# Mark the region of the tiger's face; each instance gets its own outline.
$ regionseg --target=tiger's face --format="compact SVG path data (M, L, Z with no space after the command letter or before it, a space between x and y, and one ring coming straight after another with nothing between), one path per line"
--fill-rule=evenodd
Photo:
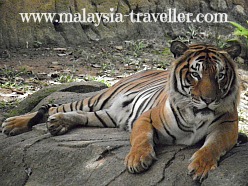
M173 91L178 92L182 96L187 98L191 103L184 106L191 106L196 114L198 113L207 114L222 109L221 104L223 108L223 103L224 101L226 105L234 103L232 101L238 99L231 99L237 96L238 87L237 76L235 70L235 65L231 57L235 57L240 54L240 50L239 45L234 46L234 48L228 48L225 50L221 50L215 47L207 45L195 45L187 46L180 42L172 44L171 50L176 57L181 56L175 61L172 77L173 84L171 81Z

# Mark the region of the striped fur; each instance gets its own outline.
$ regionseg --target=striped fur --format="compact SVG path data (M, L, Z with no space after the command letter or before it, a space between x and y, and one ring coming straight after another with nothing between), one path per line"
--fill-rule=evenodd
M225 50L221 50L213 46L205 45L195 45L187 46L180 42L173 42L171 48L171 50L177 58L173 63L170 71L164 71L152 70L141 72L123 79L110 88L95 96L82 100L67 104L59 105L46 105L40 108L38 112L28 114L20 116L9 118L2 124L3 132L8 135L14 135L28 131L36 124L41 122L44 117L48 114L47 127L50 133L54 135L58 135L63 134L75 126L118 127L132 131L131 136L131 149L125 160L125 163L130 173L141 172L149 168L155 158L154 146L156 143L169 144L180 144L191 145L206 137L206 140L202 148L197 151L191 158L191 162L188 168L193 175L193 179L202 181L206 177L208 172L216 167L220 156L233 147L236 142L238 134L238 126L237 106L239 98L239 86L237 74L234 63L231 57L236 57L240 51L240 47L236 45Z

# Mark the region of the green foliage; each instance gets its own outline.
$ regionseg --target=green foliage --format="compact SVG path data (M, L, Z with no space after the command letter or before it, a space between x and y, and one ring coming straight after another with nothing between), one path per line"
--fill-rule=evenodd
M87 75L85 78L85 80L90 81L95 81L100 82L104 84L108 87L111 87L112 86L110 82L109 82L103 78L94 76Z
M19 105L20 100L6 101L2 101L1 99L0 104L0 109L3 110L8 110L13 109L18 103Z
M20 67L20 69L19 70L15 70L14 68L5 67L1 69L0 70L0 77L3 77L8 79L8 81L13 81L14 78L24 75L29 75L29 73L25 67Z
M36 48L40 48L42 46L42 42L38 41L34 41L33 45L35 49Z
M239 24L234 22L230 22L230 24L232 24L235 28L236 26L236 28L233 33L235 35L239 37L245 37L246 39L247 44L246 42L247 48L248 46L248 29ZM248 24L248 21L247 22Z
M234 22L231 22L229 23L236 27L235 32L234 30L234 35L241 36L243 36L248 39L248 29L244 27L239 24ZM248 21L247 22L248 24Z
M5 81L0 84L0 88L11 88L24 89L28 86L24 81L23 79L17 79L20 78L22 76L28 76L30 75L28 71L27 71L25 67L22 67L18 70L14 70L13 68L3 67L5 68L0 69L0 78L1 76L4 80Z
M74 78L74 76L69 74L64 74L66 75L60 75L58 79L59 82L62 83L67 83L74 82L78 79Z
M142 54L140 53L148 46L142 41L137 41L133 43L132 42L131 50L133 51L133 55L136 57L138 57Z

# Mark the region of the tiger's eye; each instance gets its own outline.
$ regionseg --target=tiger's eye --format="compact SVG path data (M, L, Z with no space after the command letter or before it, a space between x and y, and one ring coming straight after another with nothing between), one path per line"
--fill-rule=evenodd
M194 78L200 79L200 75L196 72L191 72L190 75Z
M218 79L220 80L224 79L225 75L224 73L219 73Z

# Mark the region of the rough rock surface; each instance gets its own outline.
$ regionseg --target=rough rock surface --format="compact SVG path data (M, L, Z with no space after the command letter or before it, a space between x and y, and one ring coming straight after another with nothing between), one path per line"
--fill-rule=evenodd
M221 160L218 168L210 173L208 178L201 184L193 181L187 173L188 160L192 155L200 146L200 144L193 147L179 146L160 146L156 148L158 160L154 164L149 171L141 174L129 174L126 170L124 164L124 159L130 148L129 141L129 133L119 129L103 128L105 129L93 128L81 128L75 129L64 135L60 136L52 136L48 133L44 124L40 124L34 127L32 131L16 136L10 137L0 134L0 157L1 161L0 166L0 185L30 185L34 186L45 185L93 185L176 185L223 185L227 186L240 185L247 185L248 161L248 143L237 146L225 155ZM89 93L80 95L89 97ZM77 100L79 93L74 93ZM60 100L60 95L56 97Z
M33 131L13 137L7 137L0 133L0 155L1 161L0 168L1 172L0 177L0 185L32 185L36 186L41 185L98 185L194 185L200 185L199 183L193 182L189 175L187 175L187 169L188 161L191 156L199 147L169 146L157 148L157 155L158 159L151 168L150 170L144 173L134 175L127 172L123 163L124 159L130 148L129 141L129 133L118 129L79 128L61 136L52 136L46 132L45 124L35 127ZM222 158L218 168L210 173L209 177L201 185L223 185L227 186L240 185L247 185L248 161L248 143L234 148Z
M23 48L44 45L42 46L55 45L61 46L70 45L81 45L89 41L96 41L109 38L117 38L121 39L142 37L149 38L147 37L167 39L167 36L174 38L180 36L185 36L185 34L190 32L193 38L196 31L205 32L210 35L224 35L229 34L233 31L233 27L227 23L202 23L198 24L194 23L163 23L159 21L153 21L149 23L132 23L129 17L124 17L124 22L120 23L102 23L97 27L92 23L65 23L59 24L54 21L47 23L43 21L40 23L35 23L32 21L23 23L19 13L33 13L37 12L44 13L79 13L83 15L82 9L85 8L88 13L111 13L110 8L114 8L114 12L126 15L132 11L135 13L168 13L168 8L176 8L178 13L214 13L228 13L228 21L234 21L246 25L248 6L246 0L216 0L212 1L204 0L176 0L165 0L161 1L157 0L108 0L104 1L88 0L72 0L68 1L48 0L44 0L40 1L36 0L21 0L17 1L13 0L0 0L0 48L14 48L19 47Z

